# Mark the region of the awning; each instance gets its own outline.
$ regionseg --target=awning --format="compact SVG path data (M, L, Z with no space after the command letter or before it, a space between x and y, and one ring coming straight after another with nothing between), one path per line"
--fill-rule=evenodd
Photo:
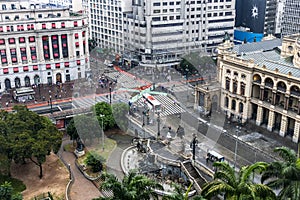
M53 38L51 39L57 39L57 36L55 35L51 37Z
M26 38L23 37L19 38L20 43L21 42L24 42L26 40L24 39Z
M31 36L33 37L29 37L29 41L32 42L36 41L35 40L35 37Z
M54 53L54 57L58 57L59 56L58 53Z
M14 67L13 70L15 72L19 72L19 71L18 67Z
M26 61L24 60L27 60L27 58L28 57L24 56L23 55L22 60Z
M3 71L3 73L7 74L8 72L8 68L4 68Z
M77 60L77 65L80 65L81 62L79 61L81 60Z
M32 55L32 60L36 60L36 56L34 55Z
M57 44L53 44L53 48L57 48L59 46Z
M78 38L78 33L75 33L75 38Z
M64 39L68 37L66 35L62 35L61 38Z
M75 45L77 48L79 46L79 42L76 42Z
M12 59L13 62L17 61L17 59L18 58L14 57Z
M38 70L38 65L34 65L33 68L33 70Z
M64 63L65 67L69 67L69 62L66 62Z
M2 58L2 62L4 63L8 61L7 60L6 58Z
M5 40L4 39L0 39L0 44L5 44Z
M63 47L67 47L67 44L65 43L62 44Z
M9 41L11 43L15 43L15 39L14 38L10 38Z
M28 71L28 66L23 66L23 71Z
M34 29L34 24L31 24L31 29Z
M51 64L46 64L46 69L51 69Z
M60 63L57 63L55 64L56 68L60 68Z

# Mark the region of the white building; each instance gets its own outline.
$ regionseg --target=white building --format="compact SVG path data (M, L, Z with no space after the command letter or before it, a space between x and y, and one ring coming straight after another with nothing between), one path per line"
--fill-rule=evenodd
M281 26L282 28L282 33L284 36L287 35L295 34L300 33L300 1L298 0L285 0L284 6L283 19Z
M78 15L71 15L68 8L50 8L40 4L31 4L23 1L20 6L20 1L0 1L1 6L0 19L0 54L1 58L0 67L0 92L5 90L42 83L47 84L53 83L54 84L84 78L86 70L89 66L88 57L89 57L88 48L88 20L86 16Z
M147 1L143 0L126 1L114 0L90 0L90 8L91 36L95 39L99 47L106 48L110 48L117 53L121 53L130 60L133 59L139 61L141 65L150 66L158 65L167 66L178 63L179 57L195 50L212 51L223 41L225 32L228 32L232 37L235 17L235 0L179 0L175 1L167 0L151 0Z
M83 10L82 4L82 0L49 0L48 2L51 4L57 5L70 8L70 11L74 12L78 12Z

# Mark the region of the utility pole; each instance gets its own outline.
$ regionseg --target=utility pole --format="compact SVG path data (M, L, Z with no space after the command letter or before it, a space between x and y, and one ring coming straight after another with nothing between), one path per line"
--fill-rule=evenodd
M157 117L158 127L157 140L160 138L160 111L157 111Z
M238 142L239 133L241 132L241 127L240 126L236 126L236 136L235 147L234 162L234 169L236 169L237 158L237 154Z
M112 88L110 87L109 86L110 99L110 106L112 102L111 99Z

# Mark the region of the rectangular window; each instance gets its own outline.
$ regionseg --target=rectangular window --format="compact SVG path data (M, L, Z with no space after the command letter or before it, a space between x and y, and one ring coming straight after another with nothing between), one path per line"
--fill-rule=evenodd
M65 28L65 22L61 22L61 28Z
M9 38L9 44L15 44L15 39L13 38Z
M25 38L24 37L20 37L19 39L19 43L25 43Z
M46 29L46 24L42 24L42 29Z
M75 39L78 39L79 35L78 37L78 33L75 33Z
M55 29L56 28L56 24L54 23L52 23L52 28Z
M29 42L35 42L35 37L34 36L30 36L29 38Z
M0 32L3 32L3 26L0 26Z
M46 64L46 69L51 69L51 64Z
M4 45L5 44L5 40L4 39L0 39L0 45Z
M78 26L78 22L76 21L74 21L74 27L77 27Z

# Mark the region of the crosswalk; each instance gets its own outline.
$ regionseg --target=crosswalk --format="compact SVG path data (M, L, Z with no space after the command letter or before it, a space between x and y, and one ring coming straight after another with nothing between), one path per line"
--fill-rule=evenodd
M140 79L130 74L123 72L112 72L110 73L106 73L106 76L110 78L110 79L117 80L118 86L124 88L136 88L144 86L149 84L148 82Z
M160 116L162 117L171 115L178 114L185 112L185 111L178 103L173 101L172 99L167 96L163 95L154 95L155 99L159 101L161 104L161 111ZM140 106L144 106L144 102L143 98L140 98L137 102Z
M100 102L105 102L109 103L110 99L108 94L105 95L98 96L84 97L80 98L76 98L72 100L72 104L74 108L86 108L91 107L97 103ZM121 93L112 93L112 98L111 96L112 103L119 103L123 102L124 103L128 103L129 101L128 97L129 98L130 97L128 93L127 92L123 92Z

